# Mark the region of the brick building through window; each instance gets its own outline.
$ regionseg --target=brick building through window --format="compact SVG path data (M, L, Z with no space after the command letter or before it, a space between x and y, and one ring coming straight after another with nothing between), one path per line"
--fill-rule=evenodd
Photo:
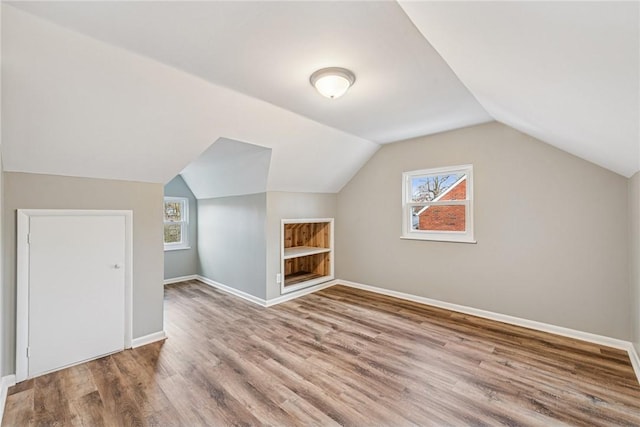
M465 205L449 205L445 206L425 206L417 215L419 219L418 224L418 230L434 231L465 231L466 227L465 209ZM448 189L433 201L466 200L467 183L466 176L464 176Z

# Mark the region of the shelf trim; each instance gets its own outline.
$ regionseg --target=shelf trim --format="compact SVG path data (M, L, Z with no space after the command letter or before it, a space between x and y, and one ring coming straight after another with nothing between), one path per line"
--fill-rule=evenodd
M284 260L296 258L313 255L331 252L332 248L324 248L305 246L299 246L297 247L284 248L284 254L283 258Z
M310 286L316 285L321 283L325 283L334 279L334 275L332 274L330 275L322 276L311 280L291 285L282 287L281 295L298 290L306 288Z

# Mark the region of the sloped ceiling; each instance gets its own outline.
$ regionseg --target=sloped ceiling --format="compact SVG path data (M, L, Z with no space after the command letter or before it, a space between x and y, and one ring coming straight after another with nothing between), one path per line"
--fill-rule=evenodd
M222 138L213 144L183 170L181 175L197 199L202 199L260 193L267 191L267 184L271 154L271 149L228 139Z
M348 133L379 143L386 143L492 120L411 22L396 2L385 1L345 2L268 1L124 2L48 2L11 2L19 8L105 42L157 60L214 83L266 101ZM309 77L315 70L329 66L347 67L356 74L357 79L348 96L332 101L318 95L309 84Z
M259 144L273 150L267 189L282 191L337 192L378 148L377 144L330 127L268 103L211 83L160 63L68 30L3 4L2 23L2 113L3 161L5 171L13 171L165 183L179 173L220 137Z
M638 3L586 2L362 2L19 2L2 5L3 154L5 170L166 183L221 137L255 144L272 150L267 190L337 192L383 143L485 122L493 118L576 155L627 176L640 169L638 58ZM333 102L318 95L308 83L310 72L325 66L346 66L355 72L358 80L346 96Z
M630 176L640 169L640 65L639 2L552 2L416 2L400 0L401 7L483 106L495 119L571 153L626 176Z

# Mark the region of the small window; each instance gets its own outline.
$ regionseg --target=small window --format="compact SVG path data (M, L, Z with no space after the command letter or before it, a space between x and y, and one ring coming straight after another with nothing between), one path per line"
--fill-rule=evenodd
M189 248L188 237L188 199L184 198L170 197L164 197L164 250L185 249Z
M475 243L473 231L473 175L472 165L457 166L429 169L407 172L403 173L403 229L402 238L428 240L460 242Z

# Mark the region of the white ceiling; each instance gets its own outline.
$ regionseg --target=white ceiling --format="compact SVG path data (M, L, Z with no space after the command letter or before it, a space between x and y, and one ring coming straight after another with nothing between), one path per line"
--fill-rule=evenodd
M166 183L221 137L246 142L272 149L267 190L338 192L378 148L378 144L452 129L495 119L567 151L628 177L640 168L638 2L386 2L47 2L2 2L3 161L5 170ZM332 101L319 96L307 82L312 71L325 66L343 66L354 71L358 80L345 97Z
M11 7L2 5L2 145L4 170L12 171L163 183L168 182L220 137L253 143L272 149L267 189L275 191L338 192L379 147L374 143L346 133L260 100L214 84L158 62L71 31Z
M403 9L488 112L497 120L571 153L629 177L640 169L640 65L639 2L596 2L416 2L400 0Z
M386 143L492 120L415 27L396 2L297 2L293 1L225 2L221 1L201 2L48 2L10 2L14 6L100 40L152 58L212 82L266 101L338 129L378 143ZM333 101L320 96L310 87L309 78L315 70L330 66L347 67L356 74L356 82L346 97Z
M271 154L271 149L228 139L222 138L213 144L183 170L181 175L197 199L202 199L260 193L267 191L267 184Z

